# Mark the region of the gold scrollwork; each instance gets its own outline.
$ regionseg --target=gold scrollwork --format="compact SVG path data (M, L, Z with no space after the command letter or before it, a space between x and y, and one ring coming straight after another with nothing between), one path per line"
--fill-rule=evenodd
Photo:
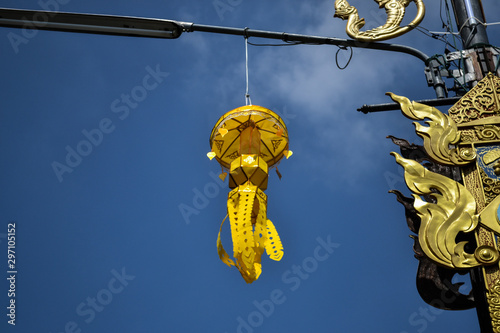
M482 180L485 198L487 204L493 200L495 198L500 195L500 181L490 178L483 169L479 168L480 175Z
M496 280L493 287L487 291L487 298L489 306L489 310L491 317L492 322L493 332L500 333L500 280Z
M334 16L347 21L346 32L348 36L356 40L368 42L379 41L397 37L410 31L420 24L425 15L425 7L422 0L375 0L378 4L380 8L385 8L387 19L384 25L365 31L359 31L365 24L365 19L359 17L357 8L351 5L345 0L335 0L335 12ZM411 2L415 2L417 9L416 17L407 25L403 27L399 27L405 15L406 8Z
M480 126L475 126L474 129L479 140L484 140L482 141L491 140L496 140L500 139L500 129L498 126L492 125L484 125Z
M389 92L385 94L390 96L395 102L399 103L403 114L407 117L414 120L420 120L429 119L426 123L427 127L415 121L416 133L424 139L424 147L428 155L434 160L439 163L449 165L465 165L473 162L476 158L475 150L471 147L453 148L450 149L450 145L456 144L460 142L460 133L455 122L449 117L433 107L411 101L407 98Z
M497 114L499 113L500 103L500 79L491 73L490 73L455 104L448 112L457 124L466 123L476 119Z

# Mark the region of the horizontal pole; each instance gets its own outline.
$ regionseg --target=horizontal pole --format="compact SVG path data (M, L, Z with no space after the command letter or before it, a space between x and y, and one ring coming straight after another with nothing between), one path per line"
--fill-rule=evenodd
M137 37L166 38L170 39L179 37L182 32L182 27L176 21L133 17L92 14L70 13L0 8L0 27L34 29L69 32L74 32Z
M160 38L177 38L184 32L192 32L196 31L252 37L275 39L291 42L298 42L317 45L330 45L391 51L412 55L425 62L430 58L419 50L405 45L371 42L367 42L329 37L325 37L258 30L205 25L161 19L91 14L70 13L47 11L40 11L0 8L0 27L22 28L99 34Z
M192 23L180 22L183 27L185 32L192 32L197 31L224 34L273 39L288 42L299 42L307 44L322 45L332 45L344 47L348 47L372 49L399 52L408 54L416 57L425 62L429 59L429 56L417 49L405 45L373 42L364 42L347 39L296 34L248 29L249 28L235 28L196 24Z
M383 103L385 104L365 105L356 110L366 114L372 112L388 111L395 110L400 110L400 104L396 103ZM415 101L414 102L431 106L439 106L450 105L454 104L459 101L461 97L451 97L449 98L427 99L423 100Z

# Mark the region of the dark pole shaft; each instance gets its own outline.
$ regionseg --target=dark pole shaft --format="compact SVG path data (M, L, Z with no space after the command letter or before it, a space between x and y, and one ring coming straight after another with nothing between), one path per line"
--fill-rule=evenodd
M454 9L456 22L462 39L464 49L470 49L476 45L489 44L485 25L484 27L485 19L483 9L480 0L451 0Z

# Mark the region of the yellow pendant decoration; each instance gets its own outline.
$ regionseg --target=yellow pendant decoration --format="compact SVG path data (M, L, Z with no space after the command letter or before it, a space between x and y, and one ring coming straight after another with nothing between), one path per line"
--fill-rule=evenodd
M278 164L283 157L289 158L293 153L289 150L288 132L283 120L271 110L255 105L248 105L229 111L220 118L213 129L210 138L211 151L208 156L217 160L222 167L229 170L229 187L233 190L228 194L227 206L233 245L234 262L223 248L220 237L223 221L220 228L217 240L218 253L221 260L229 266L236 266L247 283L252 283L261 275L261 256L265 251L272 260L280 261L283 255L283 249L280 238L273 224L267 217L267 196L263 191L267 189L268 177L268 169Z

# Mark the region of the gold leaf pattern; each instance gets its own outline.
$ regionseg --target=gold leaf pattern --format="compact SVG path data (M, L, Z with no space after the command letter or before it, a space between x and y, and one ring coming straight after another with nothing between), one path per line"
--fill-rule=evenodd
M222 150L222 149L224 142L223 140L214 140L214 143L219 152L223 151Z
M489 177L483 169L479 168L479 170L483 186L486 202L486 204L489 204L493 199L499 195L500 195L500 182L499 180L495 180Z
M476 119L488 117L499 113L500 78L490 73L472 89L461 98L448 112L450 116L457 124L466 123Z
M492 322L493 332L500 333L500 280L496 280L492 288L487 291L487 298L489 306L489 310L491 317Z

